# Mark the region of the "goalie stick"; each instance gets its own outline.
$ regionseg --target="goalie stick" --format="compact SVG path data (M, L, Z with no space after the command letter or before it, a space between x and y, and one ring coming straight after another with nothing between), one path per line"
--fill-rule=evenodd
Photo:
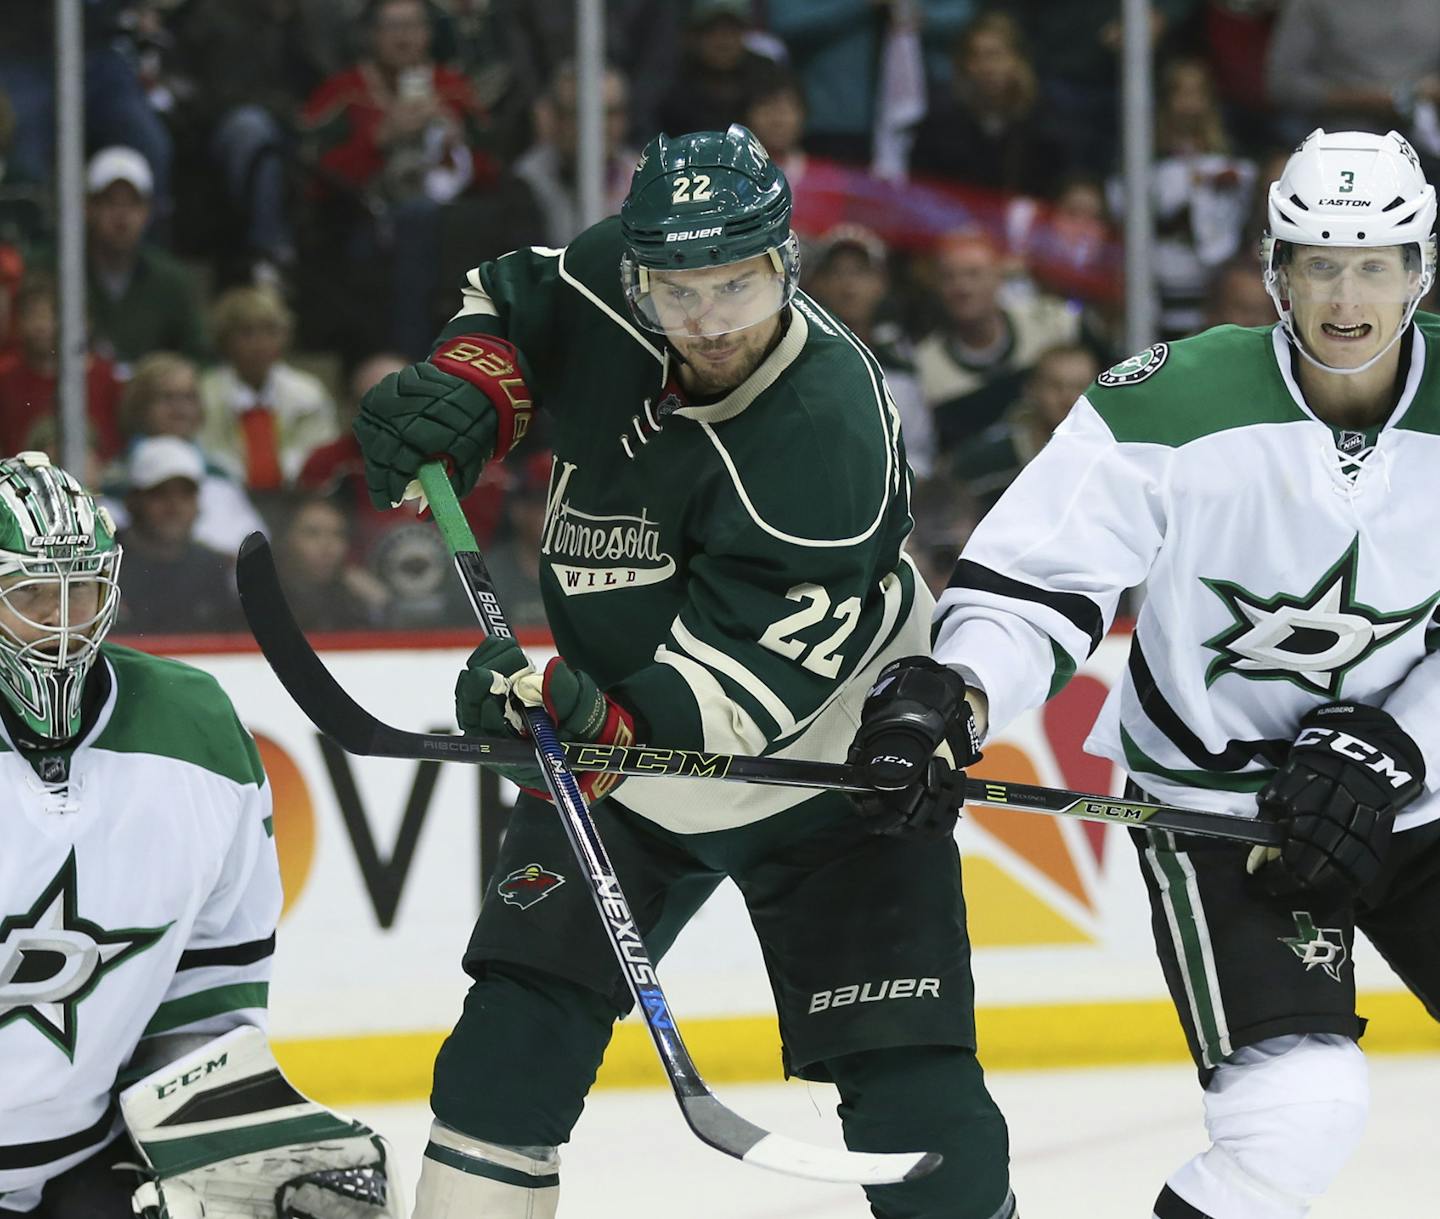
M937 1152L869 1153L823 1148L771 1133L733 1112L714 1096L690 1057L604 846L567 762L552 719L543 707L525 707L522 713L531 738L526 760L537 760L570 844L589 879L591 895L626 984L646 1024L685 1119L695 1135L711 1147L744 1162L794 1176L840 1183L875 1185L911 1180L932 1172L942 1161ZM422 465L418 477L476 614L487 634L513 639L489 573L440 461Z
M384 723L360 706L333 677L310 645L287 605L267 540L257 532L242 543L237 563L237 581L244 613L264 656L292 699L319 730L352 755L487 764L513 765L532 761L535 747L525 740L406 731ZM570 771L600 771L636 777L704 778L862 793L867 790L847 764L774 757L748 757L685 749L560 742L559 746ZM969 778L964 793L966 803L1070 817L1088 821L1153 828L1267 846L1280 846L1280 826L1225 814L992 779Z

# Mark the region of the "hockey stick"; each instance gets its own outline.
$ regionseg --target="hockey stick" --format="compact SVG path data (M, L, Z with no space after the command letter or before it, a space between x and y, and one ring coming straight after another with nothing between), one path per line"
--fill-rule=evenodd
M522 713L533 744L529 758L537 760L571 846L590 879L592 897L625 981L644 1019L688 1125L704 1143L741 1161L791 1175L832 1182L874 1185L911 1180L932 1172L942 1160L933 1152L876 1154L823 1148L776 1135L749 1122L719 1102L700 1075L685 1046L606 851L566 759L553 720L543 707L525 707ZM491 578L441 463L430 462L420 468L420 482L476 614L487 635L512 637Z
M352 755L504 765L525 764L533 759L534 745L522 740L406 731L381 722L353 700L316 655L287 605L265 536L255 532L241 545L236 576L244 611L257 642L284 688L313 724ZM847 764L774 757L747 757L683 749L562 742L560 748L571 771L600 771L636 777L677 777L704 778L862 793L868 790ZM1066 816L1088 821L1154 828L1261 845L1280 845L1278 826L1213 812L989 779L967 779L965 803Z

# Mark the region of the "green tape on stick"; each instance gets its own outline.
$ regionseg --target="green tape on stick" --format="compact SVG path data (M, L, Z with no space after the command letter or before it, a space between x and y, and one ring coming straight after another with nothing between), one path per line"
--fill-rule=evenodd
M449 480L443 462L431 461L421 466L418 473L420 484L426 495L431 512L451 554L478 551L478 545Z

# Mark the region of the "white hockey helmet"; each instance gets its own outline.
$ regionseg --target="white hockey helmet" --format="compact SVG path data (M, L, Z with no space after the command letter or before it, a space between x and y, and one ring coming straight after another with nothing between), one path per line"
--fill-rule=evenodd
M1437 209L1435 188L1425 180L1417 154L1405 137L1393 130L1382 136L1361 132L1330 132L1317 128L1301 143L1268 193L1268 232L1262 242L1263 279L1288 335L1304 357L1328 371L1351 374L1372 366L1400 339L1420 301L1434 281L1436 262L1434 227ZM1295 333L1292 292L1286 273L1294 246L1324 246L1357 248L1400 247L1407 272L1394 298L1406 306L1399 325L1380 350L1357 367L1335 367L1316 358Z
M26 452L0 461L0 642L0 694L34 735L51 740L68 740L80 729L85 678L98 658L100 646L115 620L119 599L118 574L122 551L108 512L69 474L52 464L43 452Z

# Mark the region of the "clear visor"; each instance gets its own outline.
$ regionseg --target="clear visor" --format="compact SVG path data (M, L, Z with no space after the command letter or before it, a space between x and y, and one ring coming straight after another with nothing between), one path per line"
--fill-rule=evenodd
M113 623L118 606L119 590L117 581L120 555L118 550L81 560L28 561L23 568L0 577L0 639L16 659L34 669L59 670L89 664Z
M1335 311L1362 312L1374 306L1405 306L1420 295L1422 274L1419 245L1375 247L1287 246L1285 259L1275 269L1276 287L1292 309L1313 307Z
M1428 286L1427 270L1419 243L1374 247L1311 246L1276 242L1266 286L1275 301L1284 325L1307 358L1320 366L1339 372L1357 372L1369 367L1396 343Z
M798 244L793 234L783 246L740 262L682 270L640 267L627 255L622 261L622 282L633 313L644 327L657 333L679 337L712 337L743 330L775 316L791 301L798 279L799 261Z

